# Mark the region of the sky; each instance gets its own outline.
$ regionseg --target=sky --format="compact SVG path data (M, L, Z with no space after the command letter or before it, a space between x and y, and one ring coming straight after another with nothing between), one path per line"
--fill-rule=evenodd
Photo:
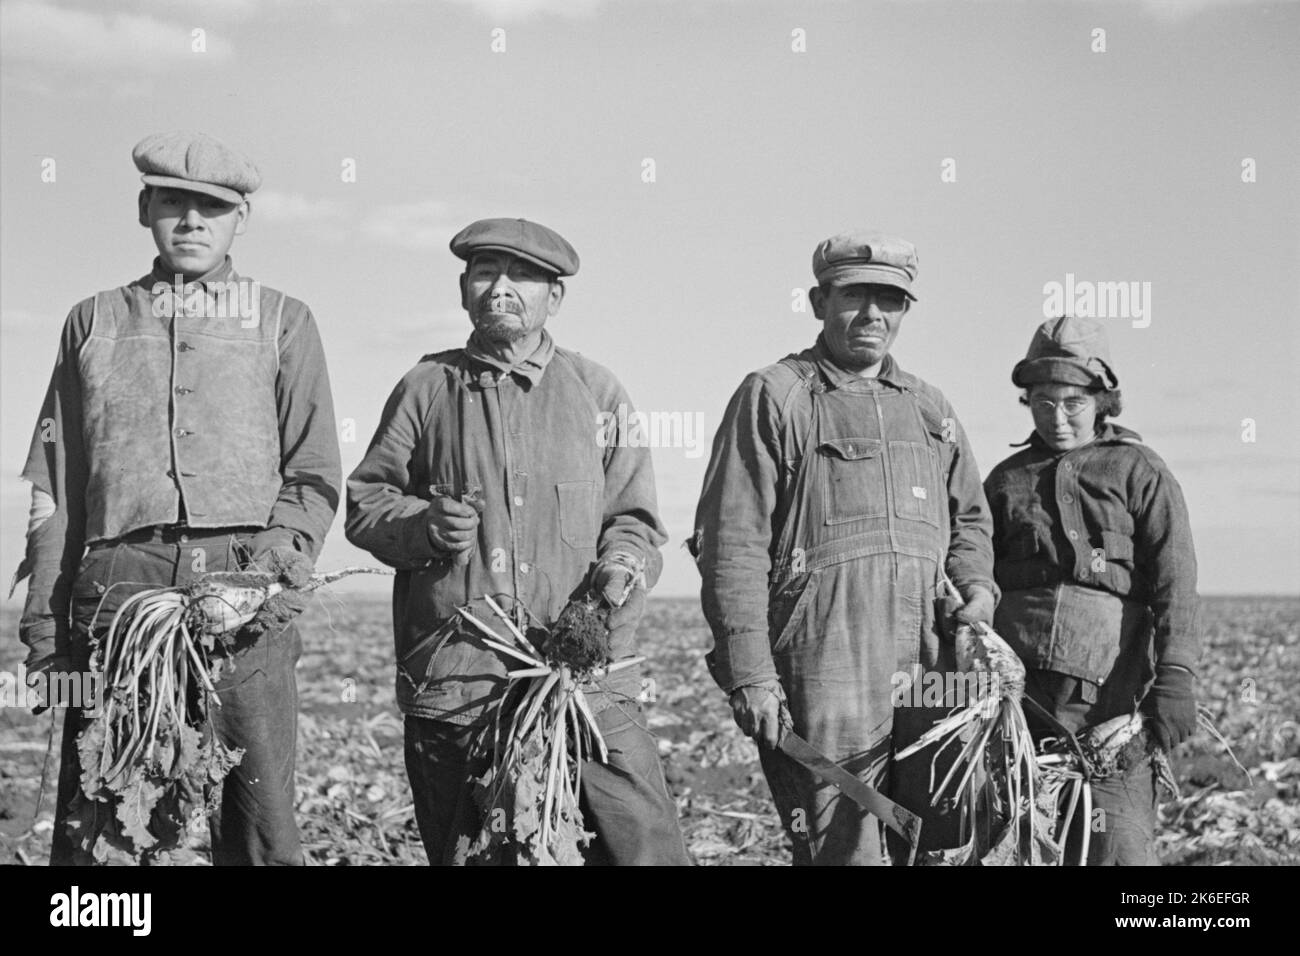
M820 240L862 226L908 237L920 252L916 296L893 351L900 365L943 389L966 427L984 475L1031 430L1009 374L1047 313L1052 284L1126 283L1128 310L1072 300L1073 311L1103 319L1127 407L1120 418L1164 458L1187 496L1204 593L1300 593L1300 307L1300 57L1300 4L1236 2L741 2L737 0L361 0L145 0L111 5L87 0L0 0L0 574L6 582L22 556L29 490L19 477L66 313L81 299L146 273L155 250L137 221L133 144L158 130L201 129L250 155L263 173L247 232L232 250L239 271L308 302L322 330L334 391L345 474L361 459L392 384L425 353L462 345L468 330L448 241L466 223L489 216L527 217L558 230L583 260L550 327L557 342L613 369L641 410L685 425L653 451L662 516L671 534L658 594L698 594L698 576L685 551L714 429L743 375L813 343L820 326L802 300ZM344 541L341 514L317 566L373 562ZM365 577L339 589L387 587Z

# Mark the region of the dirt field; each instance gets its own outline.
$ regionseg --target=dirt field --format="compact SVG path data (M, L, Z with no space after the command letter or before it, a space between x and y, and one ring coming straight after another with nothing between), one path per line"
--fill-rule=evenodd
M1182 748L1175 763L1183 795L1162 805L1159 850L1163 863L1177 865L1300 864L1300 599L1214 598L1206 600L1207 653L1202 692L1222 731L1254 778L1253 789L1212 740L1200 735ZM304 618L305 654L298 669L301 698L297 812L310 862L325 865L423 864L425 859L414 824L402 760L401 725L394 705L388 599L326 597L317 602ZM657 699L647 707L670 786L679 804L689 851L700 865L771 865L788 863L790 856L757 761L757 750L734 727L726 702L708 677L703 658L710 640L695 600L654 598L640 637ZM48 856L56 760L50 756L43 799L36 805L52 717L0 708L0 862L42 864ZM16 614L1 617L0 670L14 671L25 650L16 642ZM202 842L189 857L196 864L207 863Z

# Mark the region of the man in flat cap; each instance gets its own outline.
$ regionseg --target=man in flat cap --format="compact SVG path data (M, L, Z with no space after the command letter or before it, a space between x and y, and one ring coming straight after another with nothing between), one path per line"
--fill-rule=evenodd
M814 252L811 303L823 329L812 347L749 375L733 397L717 433L697 512L693 549L702 575L702 603L715 640L707 661L742 730L759 742L761 761L798 864L880 864L887 858L877 821L776 748L786 724L819 751L923 817L922 848L944 847L956 839L951 822L929 812L928 751L898 762L891 755L924 730L935 710L913 707L913 695L896 695L900 674L909 684L940 664L951 614L962 622L990 621L994 608L990 518L973 455L951 406L938 389L902 370L889 353L914 297L917 257L911 242L891 236L859 230L825 240ZM960 610L940 596L945 572L966 601Z
M143 588L185 585L207 572L243 569L251 564L297 586L306 582L339 503L341 470L327 370L316 322L306 304L237 273L228 254L235 237L244 232L260 177L252 162L204 133L174 132L147 137L132 152L144 184L138 198L138 221L151 232L158 252L148 274L76 304L66 320L53 373L22 476L33 484L26 558L19 574L31 576L19 633L29 648L28 673L56 674L88 670L91 641L98 639L126 598ZM209 820L215 864L302 864L303 855L293 814L297 699L294 665L302 647L292 619L305 600L289 594L270 600L256 619L214 652L219 662L211 727L226 746L244 750L241 762L224 780L220 814ZM51 863L97 862L104 857L104 827L114 812L80 792L77 740L87 715L72 707L66 713Z
M650 454L613 428L601 433L598 427L631 401L609 370L555 344L545 324L557 314L566 293L562 278L576 273L580 262L572 246L549 228L521 219L489 219L470 224L451 240L451 251L466 262L459 289L473 328L465 347L426 356L396 385L362 463L348 477L347 539L398 570L394 591L398 705L405 716L406 758L419 829L431 864L463 863L484 822L472 788L493 757L491 718L514 664L456 618L458 607L495 622L485 594L507 610L521 629L553 625L568 602L592 594L608 612L610 661L633 657L635 628L662 565L659 549L666 537L657 509ZM586 861L617 864L683 864L688 861L655 746L641 714L637 668L629 667L585 688L609 751L609 762L588 761L581 775L583 824L597 836L586 851Z

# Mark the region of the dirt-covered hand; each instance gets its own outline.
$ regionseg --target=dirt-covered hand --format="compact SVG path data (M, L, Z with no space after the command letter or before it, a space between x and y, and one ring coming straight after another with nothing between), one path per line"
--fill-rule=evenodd
M1142 710L1149 719L1149 726L1163 749L1168 752L1192 735L1196 728L1197 720L1196 701L1194 685L1195 679L1193 673L1180 665L1157 665L1155 681L1143 701Z
M741 731L761 745L775 750L781 736L781 710L786 698L780 683L773 681L737 688L730 694L730 702L734 718Z
M302 588L310 583L315 564L309 556L290 546L273 546L259 553L255 552L251 564L251 569L264 571L275 576L276 581L292 588Z
M970 625L981 623L992 626L996 602L991 591L983 586L976 585L967 589L963 594L965 603L955 612L954 616L958 622Z
M480 512L471 504L461 502L452 497L443 495L435 497L431 502L426 513L426 526L429 539L435 548L454 556L472 549L476 538Z
M253 619L243 628L252 635L259 635L265 632L276 633L282 630L295 618L304 611L310 602L311 597L310 593L287 588L266 601Z

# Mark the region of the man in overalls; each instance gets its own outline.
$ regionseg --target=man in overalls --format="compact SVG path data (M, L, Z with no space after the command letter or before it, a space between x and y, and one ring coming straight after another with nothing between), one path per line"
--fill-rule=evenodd
M316 321L306 304L236 272L228 252L246 226L261 174L247 158L207 135L180 131L146 137L132 152L144 186L138 197L138 222L151 231L158 254L144 276L79 302L66 319L57 358L23 472L33 487L26 556L17 578L31 576L20 628L29 673L66 674L87 671L93 646L126 598L142 589L187 585L206 572L237 570L253 562L294 586L307 582L339 503L341 470L328 375ZM222 707L212 709L213 728L227 746L245 750L241 762L225 779L220 812L209 821L215 865L303 864L304 859L293 811L297 705L294 668L302 643L291 618L306 605L306 596L289 591L272 598L235 639L214 685ZM81 794L77 738L86 723L80 707L69 707L65 717L51 864L102 863L107 852L94 827L102 808Z
M902 370L888 354L913 297L918 258L911 242L878 233L857 231L823 241L814 252L812 304L823 329L814 346L748 376L733 397L717 434L697 513L694 547L702 577L702 603L716 643L707 661L742 730L759 742L762 765L798 864L879 864L886 861L878 822L776 748L782 720L827 756L923 817L922 848L950 846L958 842L953 820L928 809L929 751L896 763L891 755L922 733L941 709L892 706L898 674L914 681L922 670L954 669L941 635L952 611L962 622L990 621L995 604L989 512L970 447L952 408L939 390ZM939 584L945 572L966 600L960 610L942 600Z

